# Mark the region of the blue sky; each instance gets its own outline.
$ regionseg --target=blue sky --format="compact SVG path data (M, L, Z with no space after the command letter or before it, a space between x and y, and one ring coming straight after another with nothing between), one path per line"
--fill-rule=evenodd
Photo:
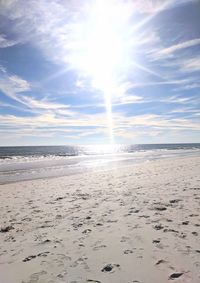
M200 2L196 0L92 0L47 1L43 0L1 0L0 6L0 145L40 145L83 144L126 143L153 143L200 142Z

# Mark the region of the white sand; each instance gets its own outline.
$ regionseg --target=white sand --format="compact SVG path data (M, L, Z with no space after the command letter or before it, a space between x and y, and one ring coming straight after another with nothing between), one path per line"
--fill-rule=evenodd
M149 283L182 282L195 283L200 282L200 158L184 158L153 161L145 164L109 171L76 175L52 179L28 181L0 186L0 197L1 205L0 228L4 229L9 226L8 231L1 230L0 237L0 283L7 283L42 283L69 282L134 283L132 282ZM173 280L169 278L172 273L180 277Z

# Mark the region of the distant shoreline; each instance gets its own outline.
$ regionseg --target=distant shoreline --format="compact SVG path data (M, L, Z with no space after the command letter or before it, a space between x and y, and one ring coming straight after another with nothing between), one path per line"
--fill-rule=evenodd
M173 143L169 142L171 143L142 143L140 144L136 143L116 144L81 144L74 144L76 145L70 144L61 144L49 145L45 144L45 145L40 144L36 145L1 145L0 148L13 147L11 148L20 147L71 147L75 146L79 147L99 146L99 145L102 146L112 145L110 146L117 145L121 145L128 146L135 145L133 146L142 145L200 145L200 142L195 142L185 143L179 142Z

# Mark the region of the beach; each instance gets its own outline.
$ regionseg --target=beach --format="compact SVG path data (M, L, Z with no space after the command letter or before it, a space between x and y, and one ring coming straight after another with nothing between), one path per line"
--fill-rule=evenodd
M0 282L5 283L83 283L87 282L106 283L155 283L178 282L196 283L200 282L200 163L200 157L174 157L165 159L160 159L109 170L91 171L62 177L23 181L0 185L0 200L1 204L0 225Z

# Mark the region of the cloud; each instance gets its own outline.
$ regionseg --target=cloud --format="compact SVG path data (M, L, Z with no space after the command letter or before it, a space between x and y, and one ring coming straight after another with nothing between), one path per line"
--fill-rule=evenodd
M40 110L44 110L48 111L55 110L53 111L59 110L63 110L66 116L67 115L74 115L74 113L69 109L70 105L63 104L50 101L49 101L45 98L39 100L31 96L30 93L32 91L32 87L30 83L27 81L16 75L9 75L4 67L1 71L2 76L0 79L0 91L10 98L18 102L23 105L25 109ZM10 106L16 108L18 106L6 104L1 104L1 105L6 107ZM24 95L27 91L30 95ZM25 110L20 108L19 108L21 110Z
M6 38L6 35L2 34L0 34L0 48L5 48L10 47L17 44L19 42L12 40L10 40Z
M115 86L112 91L113 94L112 99L112 103L113 105L117 105L130 104L139 103L143 102L143 98L141 96L130 93L133 87L133 83L129 81L125 81L127 82L122 82L122 83Z
M44 99L42 100L38 100L32 97L24 96L21 99L21 101L31 108L36 109L52 110L67 109L71 106L63 104L51 102Z
M143 103L144 101L142 97L140 96L128 94L129 95L125 95L118 98L115 98L113 102L113 106L117 105L132 104L139 103Z
M88 142L94 139L99 135L105 139L108 135L107 121L105 113L87 114L82 114L80 113L74 117L67 117L53 113L46 113L44 114L39 114L32 116L26 116L26 117L11 115L1 115L0 120L1 132L5 134L8 138L12 135L20 138L18 133L27 137L55 137L57 141L62 137L67 137L76 140L82 141L85 137ZM188 118L179 118L171 116L173 113L166 115L147 114L143 115L126 116L125 114L119 112L113 114L114 134L115 138L122 138L124 142L128 140L130 141L135 140L138 138L157 137L161 132L165 133L175 131L181 131L200 132L200 124L197 116L196 120Z
M116 133L116 137L121 138L125 140L129 140L132 141L139 138L155 137L160 136L163 132L155 129L147 130L142 129L138 129L136 130L133 126L132 128L126 129L117 129L115 135Z
M173 118L171 117L169 118L162 115L148 114L144 114L146 115L141 115L129 117L120 117L121 121L119 124L121 128L122 127L126 128L133 127L149 127L149 132L151 127L155 129L159 129L164 130L169 129L189 129L198 131L200 130L200 126L199 121L192 121L189 119L183 119Z
M4 72L1 72L2 76L0 79L0 91L2 92L9 97L19 102L21 102L21 100L18 94L26 92L30 90L31 88L31 87L30 83L23 79L18 76L14 75L8 75L4 68Z
M160 37L159 37L157 32L155 31L149 30L145 30L138 35L138 39L136 43L135 41L134 44L141 46L143 46L143 48L147 47L148 49L152 46L157 45L155 44L160 44Z
M140 82L137 83L137 82L131 84L131 87L132 89L137 88L141 88L153 86L157 86L170 85L182 85L180 86L188 85L189 87L189 83L192 81L190 79L168 80L167 79L163 81L156 81ZM192 84L191 85L192 87Z
M199 56L192 58L188 59L184 59L179 62L180 67L180 71L183 72L188 72L188 73L192 72L196 72L200 71L200 56Z
M166 10L171 9L180 5L192 2L196 2L199 0L178 0L180 1L174 0L142 0L144 1L138 0L135 4L135 8L141 13L147 14L146 15L146 17L145 17L134 26L134 30L138 30L145 26L150 22L160 13ZM138 8L138 9L136 8L137 6Z
M171 96L162 100L161 101L169 103L174 103L185 104L193 102L191 101L196 101L196 98L194 97L183 97L177 96L173 95L175 96Z
M134 8L141 12L141 13L150 14L155 14L163 11L169 9L176 7L180 5L198 1L199 0L178 0L180 1L174 0L138 0L134 1Z
M197 112L198 114L199 110L197 109L191 108L187 107L187 108L185 107L181 107L183 108L177 108L170 111L169 113L177 113L186 114L188 113L194 115L192 114L196 115Z
M155 53L155 57L156 59L165 58L172 55L176 52L186 48L193 47L197 45L200 45L200 38L196 38L196 39L189 40L178 44L173 45L169 47L162 49Z
M78 112L75 117L67 117L66 119L65 115L58 115L57 113L51 112L47 112L40 114L40 113L33 116L24 116L26 117L21 116L7 115L1 116L1 125L8 126L8 125L17 126L25 126L23 127L29 126L37 128L41 126L48 128L57 127L57 128L68 127L97 127L95 128L102 127L106 127L106 122L107 124L106 118L104 113L96 114L88 115L90 114L81 114L80 112L78 116Z

